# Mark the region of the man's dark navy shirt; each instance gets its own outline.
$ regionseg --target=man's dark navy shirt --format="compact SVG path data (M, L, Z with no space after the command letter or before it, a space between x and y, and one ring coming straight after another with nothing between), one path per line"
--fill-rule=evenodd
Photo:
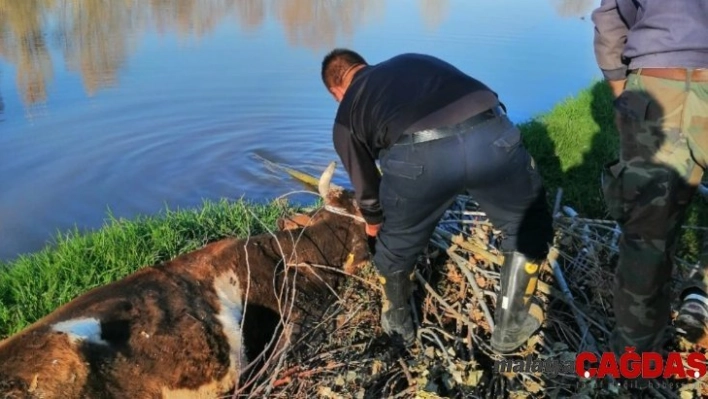
M499 104L496 94L481 82L467 75L448 63L432 56L417 54L402 54L381 63L367 66L356 72L338 108L333 131L334 146L351 180L362 215L369 224L377 224L384 220L378 197L380 176L376 163L380 152L395 143L401 135L432 128L455 124Z

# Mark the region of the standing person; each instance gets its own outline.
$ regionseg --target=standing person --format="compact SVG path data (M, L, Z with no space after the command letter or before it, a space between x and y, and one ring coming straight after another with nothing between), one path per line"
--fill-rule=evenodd
M415 335L409 300L412 293L412 273L418 256L428 243L439 220L459 194L467 193L477 201L493 223L506 236L503 243L504 261L492 345L498 352L508 352L520 347L539 327L541 322L529 315L530 297L535 291L539 266L546 256L553 236L552 219L547 207L544 187L533 160L522 144L519 130L509 120L496 94L484 84L438 58L420 54L403 54L370 66L360 54L347 49L335 49L325 56L322 63L322 81L339 105L333 129L334 146L353 184L359 206L366 222L366 233L376 239L373 261L383 279L385 297L381 321L383 329L390 335L399 334L408 346L414 341ZM382 177L378 172L376 159L380 159Z
M597 62L614 94L620 145L620 158L604 166L602 175L604 196L609 209L622 228L614 294L614 308L616 324L611 343L615 352L622 353L626 345L636 347L637 352L658 350L661 346L670 317L672 261L685 212L703 175L708 159L708 69L708 2L703 0L670 1L662 0L603 0L591 16L595 26L594 50ZM675 325L691 340L697 340L704 332L708 318L708 305L706 281L697 279L687 284L680 297L682 304Z

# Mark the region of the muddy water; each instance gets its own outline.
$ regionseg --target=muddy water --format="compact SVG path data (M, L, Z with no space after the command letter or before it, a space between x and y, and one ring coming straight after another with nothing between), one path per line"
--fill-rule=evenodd
M508 105L512 120L522 121L544 111L599 77L592 53L592 25L588 15L597 1L571 0L341 0L139 0L117 1L79 0L0 0L0 259L9 260L20 254L41 249L56 233L78 225L80 229L100 228L109 210L119 217L158 213L167 204L171 209L198 206L203 199L240 198L262 201L302 188L286 177L269 172L254 156L259 155L318 174L336 156L331 145L331 125L336 106L319 81L319 65L323 54L334 46L349 46L361 52L372 63L402 52L422 52L440 56L492 86ZM336 178L338 184L348 184L341 168ZM294 201L310 201L312 196L291 196Z

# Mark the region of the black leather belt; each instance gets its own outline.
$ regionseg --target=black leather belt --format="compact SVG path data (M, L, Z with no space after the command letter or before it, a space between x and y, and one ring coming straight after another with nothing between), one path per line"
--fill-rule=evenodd
M394 145L399 145L419 143L430 141L447 137L466 132L475 126L481 123L506 114L502 106L498 105L488 110L471 117L464 121L454 125L415 132L410 134L402 135Z

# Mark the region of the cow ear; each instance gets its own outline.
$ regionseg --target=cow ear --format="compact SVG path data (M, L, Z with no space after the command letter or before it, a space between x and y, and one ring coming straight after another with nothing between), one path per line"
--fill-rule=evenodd
M296 229L304 227L310 224L311 220L310 216L303 214L297 214L287 217L277 219L277 225L278 229L282 231Z

